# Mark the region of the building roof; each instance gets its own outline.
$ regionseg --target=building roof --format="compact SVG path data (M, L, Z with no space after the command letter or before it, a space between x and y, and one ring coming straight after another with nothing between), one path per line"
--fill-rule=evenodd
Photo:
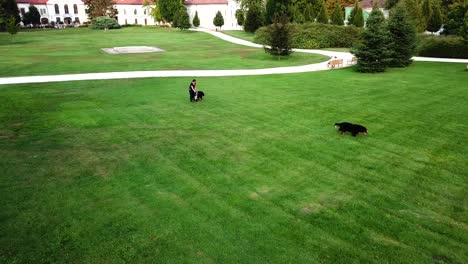
M46 5L49 0L16 0L16 3L20 3L33 4L42 4Z
M228 4L228 0L184 0L184 4L187 5L200 5L217 4Z

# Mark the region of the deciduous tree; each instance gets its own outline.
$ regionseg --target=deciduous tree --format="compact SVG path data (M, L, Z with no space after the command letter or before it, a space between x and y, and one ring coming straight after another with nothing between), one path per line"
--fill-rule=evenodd
M117 9L114 8L115 3L114 0L87 0L86 3L87 8L85 10L88 15L89 19L91 20L95 18L105 16L110 17L115 19L117 15L118 14Z
M7 22L9 22L11 17L14 17L16 22L18 23L21 19L19 15L19 10L17 4L15 0L0 0L0 31L4 31L6 28Z
M162 18L166 21L171 23L174 22L174 19L179 10L184 7L182 3L182 0L158 0L157 5L159 9Z
M40 20L41 16L38 10L35 6L31 5L30 5L28 9L28 12L26 12L23 18L23 23L26 25L32 24L34 25L38 25L41 23Z
M263 21L260 6L256 5L252 5L248 10L246 15L246 19L244 25L244 30L247 32L254 32L263 25Z

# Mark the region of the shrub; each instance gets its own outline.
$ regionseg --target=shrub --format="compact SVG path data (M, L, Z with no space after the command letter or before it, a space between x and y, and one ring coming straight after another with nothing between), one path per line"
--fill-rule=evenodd
M462 38L458 37L448 36L422 36L419 40L419 44L417 48L417 52L419 56L431 57L450 58L457 58L468 59L468 47L463 44Z
M235 15L238 25L242 26L244 25L245 17L244 11L242 9L238 9L237 11L236 9Z
M102 30L107 28L108 29L116 29L120 28L120 26L115 19L109 17L103 16L99 17L97 17L92 20L91 23L90 27L93 29L97 29Z
M264 46L265 51L275 56L287 56L292 53L291 44L291 38L290 27L288 23L288 18L285 16L281 16L274 19L274 23L268 27L270 28L266 43L269 47Z
M297 48L309 49L347 47L351 47L352 45L360 40L360 34L363 29L352 26L341 26L325 24L311 23L307 23L303 24L290 24L292 43L292 47ZM268 34L268 27L262 27L255 32L255 42L261 44L265 44Z
M246 18L244 22L244 30L247 32L254 32L262 26L263 24L262 16L260 7L256 5L251 5L248 10L246 16Z
M195 27L199 27L200 25L200 21L198 16L198 12L196 11L195 15L192 21L193 26Z
M215 26L220 28L221 31L221 28L224 24L224 19L220 11L219 10L216 14L215 19L214 17L213 23Z
M181 7L177 13L173 20L173 26L182 30L189 29L191 25L189 16L185 8L183 7Z

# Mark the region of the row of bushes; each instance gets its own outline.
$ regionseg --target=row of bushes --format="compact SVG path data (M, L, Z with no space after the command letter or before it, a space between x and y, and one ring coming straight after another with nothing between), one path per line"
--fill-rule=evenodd
M289 24L292 38L292 47L296 48L307 49L329 48L350 47L360 39L361 28L350 26L343 26L323 24L313 23L307 23L303 24ZM255 34L255 42L261 44L265 44L267 37L271 31L270 25L257 30Z
M422 56L428 57L451 58L459 58L468 59L468 45L464 45L462 38L458 37L448 36L421 36L419 40L418 46L416 51L417 55Z

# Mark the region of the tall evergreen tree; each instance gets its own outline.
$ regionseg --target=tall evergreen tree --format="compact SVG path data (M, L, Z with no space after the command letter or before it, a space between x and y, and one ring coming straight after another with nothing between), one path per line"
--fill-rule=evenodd
M364 25L364 17L362 8L358 8L358 9L355 15L352 25L356 26L357 27L363 27Z
M18 33L18 32L20 28L19 24L17 22L15 17L13 16L10 17L10 18L6 20L6 25L5 23L6 29L6 30L11 36L11 41L13 41L13 36Z
M412 63L411 59L416 45L416 32L415 27L410 19L406 10L402 4L397 4L391 11L387 26L389 34L389 44L388 42L389 56L388 65L391 67L406 67Z
M23 18L23 23L26 25L32 24L33 25L38 25L41 23L40 20L41 16L38 10L35 6L31 5L30 5L28 9L29 9L28 12L26 12Z
M392 8L398 4L400 0L386 0L385 3L385 8L388 10L392 9Z
M337 2L334 9L331 20L331 23L337 25L344 25L344 21L342 8L339 2L337 0Z
M21 19L19 14L19 10L17 5L16 0L0 0L0 31L2 31L6 30L7 22L11 23L11 17L15 18L16 23L20 23L18 22L22 20Z
M185 7L180 7L180 8L176 14L173 19L173 26L182 30L189 29L191 25L189 16Z
M432 14L432 0L422 0L421 7L422 12L425 22L427 28L427 24Z
M382 72L386 69L389 52L387 48L388 42L388 34L385 23L385 19L383 14L375 4L367 22L367 26L362 33L362 41L350 50L358 59L357 66L357 70L361 72Z
M291 0L267 0L266 2L265 19L267 24L269 24L273 23L273 19L277 16L282 16L284 15L285 17L292 18L294 14L291 14L291 9L289 8L291 4Z
M421 2L420 0L402 0L408 13L410 18L412 19L412 23L415 25L417 32L424 32L426 28L426 23L425 18L423 14Z
M430 15L429 19L427 23L427 30L430 32L438 32L442 25L442 16L440 8L440 4L436 2L434 2L432 7L432 11Z
M224 24L224 19L220 11L219 10L216 14L215 19L214 17L213 23L215 26L220 28L221 31L221 28Z
M246 19L244 25L244 31L253 33L254 32L263 25L260 6L256 5L253 5L249 7L249 8L246 15Z
M468 46L468 11L466 11L464 18L464 23L461 30L461 35L463 39L464 44L467 48Z
M351 25L353 25L354 21L354 19L356 15L360 8L359 6L359 2L360 1L356 0L348 18L348 23L346 24Z
M237 9L235 15L237 22L237 24L241 26L243 26L245 21L245 14L243 10L242 9L238 9L238 11Z
M192 23L194 27L199 27L200 23L199 16L198 18L198 13L197 10L193 19Z
M313 22L315 20L315 16L312 4L308 3L307 2L304 12L304 18L305 22Z
M317 17L317 22L319 23L328 24L329 22L329 18L326 6L324 1L322 0L321 2L321 6L320 11Z

